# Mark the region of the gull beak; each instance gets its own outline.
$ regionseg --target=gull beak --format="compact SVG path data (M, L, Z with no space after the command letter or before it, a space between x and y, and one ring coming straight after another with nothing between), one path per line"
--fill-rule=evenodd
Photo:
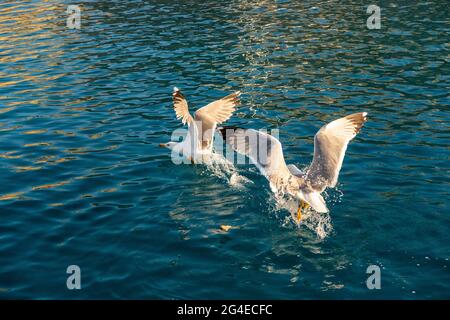
M161 143L160 142L159 147L163 148L167 146L165 145L167 144Z

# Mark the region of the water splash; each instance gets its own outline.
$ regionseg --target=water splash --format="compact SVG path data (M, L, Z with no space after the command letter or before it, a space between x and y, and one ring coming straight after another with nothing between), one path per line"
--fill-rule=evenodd
M239 190L244 190L248 184L254 183L251 180L240 174L237 168L233 164L233 163L226 159L222 154L212 153L205 162L206 168L204 172L205 174L209 174L224 180L228 183L230 187Z
M298 205L298 201L291 196L281 192L273 193L268 190L268 200L270 211L275 213L277 217L282 219L282 226L286 227L294 225L299 228L305 227L313 232L318 238L323 239L327 237L332 232L333 228L329 213L318 213L310 208L304 211L300 223L296 223L296 216ZM220 154L212 153L205 162L206 168L204 173L215 176L228 182L231 187L240 191L245 190L248 184L253 184L253 181L240 174L237 168L228 160ZM335 191L322 193L325 199L329 208L340 201L343 194L340 190L334 189ZM284 211L289 211L289 215L281 215ZM300 169L306 171L307 167Z
M301 221L297 224L296 215L299 201L286 194L278 193L273 193L270 197L269 201L273 203L272 210L282 221L282 227L288 227L295 226L299 228L305 227L314 233L318 238L323 239L327 237L332 232L333 228L329 213L319 213L310 208L303 211ZM288 211L289 215L283 214ZM327 196L324 194L325 201Z

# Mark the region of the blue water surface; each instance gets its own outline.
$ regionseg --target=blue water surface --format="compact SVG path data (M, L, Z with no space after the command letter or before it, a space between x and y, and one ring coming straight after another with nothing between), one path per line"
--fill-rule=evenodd
M449 122L450 118L449 28L448 1L381 1L381 30L368 30L366 24L368 2L358 1L105 1L4 1L0 5L0 297L4 299L223 299L234 298L313 299L393 299L450 298ZM174 165L167 150L157 146L169 140L173 130L183 127L172 110L172 86L182 88L192 110L237 90L242 90L242 104L227 124L255 128L278 129L287 161L304 168L312 159L314 133L325 123L354 112L368 111L370 120L348 148L337 189L327 191L326 198L330 210L322 225L298 227L289 220L289 212L276 206L267 181L250 165L236 166L239 175L252 182L234 183L227 172L221 174L201 165ZM381 290L368 290L366 268L372 264L381 267ZM81 9L81 29L69 29L66 24L68 4L78 4ZM78 265L81 269L81 290L67 290L67 266ZM219 229L221 225L234 226L228 232Z

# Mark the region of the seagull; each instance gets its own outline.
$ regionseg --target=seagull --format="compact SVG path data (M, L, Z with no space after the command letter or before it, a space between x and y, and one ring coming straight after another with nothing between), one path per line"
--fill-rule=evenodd
M227 121L232 115L236 107L239 103L240 91L237 91L219 100L217 100L197 110L193 118L189 112L187 100L178 88L174 86L173 93L173 104L177 119L181 119L184 126L187 122L188 128L188 132L185 138L182 142L176 142L172 141L167 143L163 143L158 146L165 147L170 149L178 154L181 154L193 163L200 162L205 154L211 154L212 150L214 134L217 125Z
M247 156L250 160L269 181L271 189L274 193L278 192L289 194L299 201L296 219L298 224L302 217L302 210L312 207L316 212L323 213L329 212L321 193L328 187L335 187L348 144L359 132L367 119L367 112L362 112L349 115L326 124L317 132L314 138L314 156L311 164L305 173L292 164L286 165L280 140L264 132L251 129L246 129L234 127L224 127L218 128L225 142L237 152Z

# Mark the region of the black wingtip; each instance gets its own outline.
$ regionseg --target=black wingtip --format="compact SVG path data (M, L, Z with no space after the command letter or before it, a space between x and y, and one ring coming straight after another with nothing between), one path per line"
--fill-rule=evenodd
M220 132L220 133L225 141L227 136L227 135L231 133L233 133L237 130L242 130L244 129L236 126L223 126L216 129Z

